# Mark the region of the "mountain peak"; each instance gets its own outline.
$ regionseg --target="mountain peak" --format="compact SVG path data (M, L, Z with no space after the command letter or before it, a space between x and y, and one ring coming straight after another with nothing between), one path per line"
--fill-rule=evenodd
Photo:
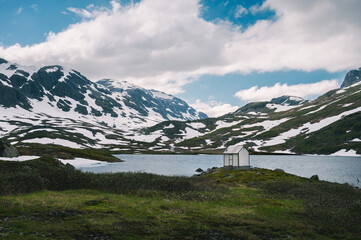
M356 83L361 81L361 67L358 69L352 70L347 73L343 82L341 86L341 88L344 88L352 85Z

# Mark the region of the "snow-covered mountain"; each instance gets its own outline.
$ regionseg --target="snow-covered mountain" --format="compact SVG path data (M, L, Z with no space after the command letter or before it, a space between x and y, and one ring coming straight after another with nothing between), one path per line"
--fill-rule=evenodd
M60 142L53 140L61 138L63 142L70 141L72 135L77 136L76 147L91 147L96 144L121 143L123 138L137 129L151 126L166 120L194 120L208 117L203 113L197 112L185 102L178 98L155 90L149 90L124 82L117 82L113 80L102 80L97 83L92 82L80 73L74 70L62 66L28 67L9 62L0 58L0 137L7 137L16 142L41 143L47 143Z
M252 150L258 152L300 154L324 154L347 155L361 155L361 79L355 71L361 70L354 70L347 74L342 88L333 90L312 101L305 101L301 98L286 96L274 99L270 102L264 102L250 103L234 112L220 117L194 121L173 121L163 122L142 131L154 150L162 151L166 149L174 151L211 152L222 152L227 146L237 144L245 145Z
M198 112L192 108L184 101L171 95L159 91L153 90L148 90L127 82L123 81L116 81L109 79L104 79L97 82L97 83L106 87L111 91L123 96L122 101L125 105L136 110L140 116L149 116L150 112L154 111L154 113L158 118L159 114L163 119L170 120L191 120L202 119L207 118L207 115L201 112Z
M19 66L0 59L0 137L4 137L10 142L19 146L31 146L35 144L53 144L78 148L109 148L114 150L134 152L196 152L201 153L214 152L221 153L228 145L243 144L255 152L311 154L361 155L361 88L360 69L348 72L341 88L333 90L310 102L294 96L283 96L267 102L249 103L236 111L217 118L207 118L204 114L196 112L183 101L170 95L157 91L144 89L128 83L105 79L101 80L96 83L90 81L77 71L60 66L49 66L40 68Z

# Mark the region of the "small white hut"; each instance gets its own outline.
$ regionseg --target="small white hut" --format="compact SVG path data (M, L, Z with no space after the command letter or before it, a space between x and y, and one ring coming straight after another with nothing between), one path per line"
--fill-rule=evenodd
M230 146L225 150L223 154L224 156L224 167L226 168L241 169L245 169L250 168L250 161L249 152L241 145L233 145L235 146Z

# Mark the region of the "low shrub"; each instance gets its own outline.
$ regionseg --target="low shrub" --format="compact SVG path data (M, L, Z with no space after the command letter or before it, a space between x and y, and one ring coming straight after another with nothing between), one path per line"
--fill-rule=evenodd
M359 228L361 220L361 192L360 190L346 184L340 184L316 181L318 182L307 181L299 182L286 180L284 181L277 181L267 182L257 185L268 193L276 195L288 196L294 198L303 199L305 210L302 215L309 220L318 223L320 227L321 225L323 230L332 231L340 227L346 228L351 231L358 231L355 227Z
M70 164L65 165L51 157L42 157L38 159L24 162L8 162L0 161L0 194L18 194L46 190L92 189L115 193L140 193L146 191L160 191L168 193L172 196L176 193L183 193L178 196L183 196L188 199L193 197L196 200L214 198L215 194L202 194L202 192L220 192L221 187L225 192L225 188L219 186L215 187L211 182L205 179L182 177L173 177L144 173L106 173L98 174L86 172L86 173L76 169ZM199 192L200 194L190 193L192 192Z

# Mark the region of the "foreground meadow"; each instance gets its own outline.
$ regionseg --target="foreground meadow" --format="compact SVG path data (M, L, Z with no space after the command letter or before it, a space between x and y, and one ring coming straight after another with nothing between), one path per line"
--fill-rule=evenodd
M0 239L7 239L358 239L361 234L361 191L350 186L306 179L278 171L259 169L232 171L218 170L200 177L168 177L142 173L129 173L101 174L83 173L50 157L44 157L27 162L0 162Z

